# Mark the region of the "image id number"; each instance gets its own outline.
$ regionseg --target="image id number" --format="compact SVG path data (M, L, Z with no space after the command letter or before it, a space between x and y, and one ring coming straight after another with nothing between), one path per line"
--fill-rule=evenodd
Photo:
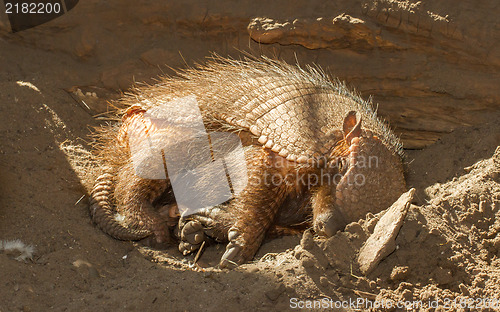
M22 3L14 3L6 2L5 5L6 10L6 14L33 14L56 13L61 13L62 8L60 3L30 3L26 2Z

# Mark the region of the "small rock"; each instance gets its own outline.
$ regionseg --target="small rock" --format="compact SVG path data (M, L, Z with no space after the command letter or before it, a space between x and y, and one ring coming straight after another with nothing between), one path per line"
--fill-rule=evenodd
M301 247L305 250L309 250L309 251L313 249L315 245L314 240L312 234L310 230L305 230L307 231L304 231L302 238L300 242Z
M80 259L78 259L72 263L79 273L84 277L96 278L100 277L100 275L98 271L92 264L87 261Z
M353 222L353 223L348 224L345 229L345 232L351 233L357 237L358 238L366 239L365 238L365 234L363 229L361 225L357 222Z
M394 267L391 273L390 278L391 280L396 281L400 281L406 279L406 278L408 275L408 269L410 269L406 266L396 266L398 267Z
M396 249L395 239L402 225L416 189L412 188L407 192L401 195L399 199L390 207L377 224L372 235L370 236L361 249L358 258L361 272L366 275L370 273L378 264L382 260Z
M484 213L486 211L487 203L484 201L480 201L478 208L481 213Z
M460 291L461 291L464 296L469 296L470 294L469 290L468 290L467 286L462 283L459 286Z
M302 250L298 250L294 252L294 254L295 258L299 260L301 258L302 254Z

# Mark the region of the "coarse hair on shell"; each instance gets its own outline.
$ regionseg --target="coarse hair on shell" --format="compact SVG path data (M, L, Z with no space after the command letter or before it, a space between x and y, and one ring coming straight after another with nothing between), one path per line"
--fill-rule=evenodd
M376 134L387 148L395 154L403 156L402 144L384 121L378 117L371 100L364 100L357 92L349 90L345 84L327 73L317 65L309 66L291 65L285 62L264 57L257 58L248 57L238 60L213 55L205 64L199 64L176 72L176 76L163 76L153 85L144 84L137 86L115 103L119 107L123 107L122 114L127 108L138 106L145 110L188 96L195 96L208 131L250 132L263 145L289 160L303 163L311 159L322 157L342 140L342 124L345 117L350 111L355 111L362 120L363 128Z

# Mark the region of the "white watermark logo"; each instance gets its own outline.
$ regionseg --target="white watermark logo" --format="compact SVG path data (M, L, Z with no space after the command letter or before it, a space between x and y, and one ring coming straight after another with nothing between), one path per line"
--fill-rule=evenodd
M500 308L500 300L497 298L474 298L463 296L453 298L432 298L428 300L395 300L382 298L375 300L371 300L363 297L349 298L342 300L334 300L330 298L309 299L289 298L289 307L292 309L325 309L366 310L370 309L383 310L394 310L394 309L410 311L415 311L441 308L445 310L469 309L473 310L492 309L496 310Z
M136 175L142 178L151 179L164 179L169 178L181 215L189 215L225 202L242 192L248 182L247 168L241 141L235 133L215 132L207 133L202 118L195 96L188 96L156 105L144 113L144 119L151 123L154 130L150 132L146 126L142 131L129 131L129 144L131 151L131 157Z

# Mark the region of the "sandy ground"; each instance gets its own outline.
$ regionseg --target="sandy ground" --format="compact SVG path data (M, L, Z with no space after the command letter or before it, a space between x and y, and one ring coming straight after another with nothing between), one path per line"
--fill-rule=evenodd
M485 115L480 126L459 128L425 149L407 151L408 186L417 188L416 196L397 239L397 249L365 278L359 271L356 256L379 216L372 216L352 224L329 240L313 239L308 231L303 237L285 237L266 241L253 262L229 271L214 268L225 247L217 245L208 247L196 267L192 265L193 256L183 258L175 248L159 249L149 248L138 242L121 242L108 237L92 224L88 214L87 195L80 181L78 169L68 159L62 147L65 141L85 147L90 128L103 122L93 116L106 108L106 101L120 96L114 90L128 87L132 79L147 80L170 69L149 64L148 60L160 57L173 67L183 66L178 52L165 55L165 50L156 49L160 32L152 32L136 43L126 40L127 24L113 37L103 18L99 34L90 35L75 21L66 16L66 20L54 26L47 25L14 35L3 33L0 42L0 240L19 240L35 248L33 259L15 259L18 255L0 251L0 311L75 311L143 310L152 311L287 310L296 299L309 300L328 298L338 302L361 298L378 301L423 301L422 311L432 302L434 311L461 310L464 305L483 307L500 297L500 116L493 114ZM175 50L182 50L188 62L207 56L211 44L201 47L180 36ZM83 90L83 97L74 94L77 89ZM151 25L162 22L152 19Z

